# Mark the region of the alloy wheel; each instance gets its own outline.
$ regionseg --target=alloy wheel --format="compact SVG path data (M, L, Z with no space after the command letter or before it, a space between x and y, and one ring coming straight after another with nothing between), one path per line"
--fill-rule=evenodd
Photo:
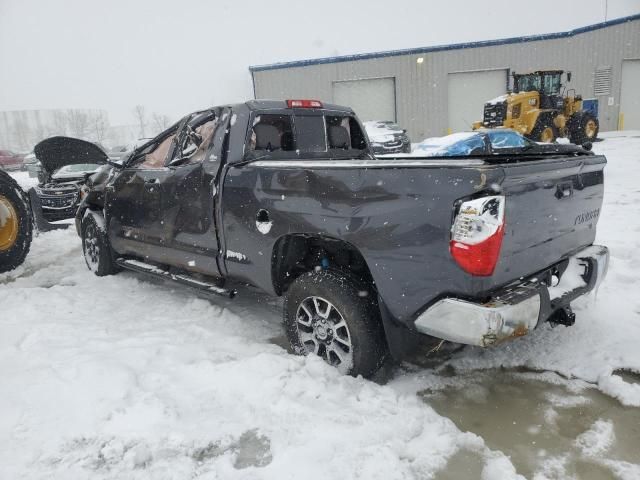
M552 128L550 127L545 127L541 133L540 137L540 141L544 143L549 143L553 142L554 138L554 133Z
M85 230L84 239L84 254L87 264L92 271L96 271L98 269L99 263L100 248L97 235L96 228L93 224L88 224Z
M8 250L14 245L18 236L19 228L19 218L16 210L11 201L4 196L0 195L0 251Z
M308 354L312 353L319 356L343 373L347 374L353 365L353 346L348 326L341 313L330 301L318 296L306 297L299 305L296 314L296 325L300 341L304 346Z
M596 124L594 120L590 119L591 120L588 120L585 126L585 134L588 139L593 139L595 136L596 128Z

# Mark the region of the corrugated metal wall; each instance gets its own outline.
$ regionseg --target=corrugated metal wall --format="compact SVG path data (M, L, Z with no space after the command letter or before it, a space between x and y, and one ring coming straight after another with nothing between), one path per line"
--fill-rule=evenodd
M256 98L282 99L287 98L316 98L332 102L332 81L395 76L396 84L397 120L410 134L414 142L429 136L446 134L448 126L447 89L447 75L454 72L506 68L521 72L533 70L558 68L572 71L573 77L570 86L587 98L593 97L593 79L595 70L602 66L612 66L612 95L599 97L601 130L616 130L618 123L622 59L640 58L640 19L577 34L571 37L415 54L407 54L359 60L253 71ZM417 57L424 57L423 63L417 64ZM613 97L613 105L608 105L608 97ZM479 120L483 112L478 112Z

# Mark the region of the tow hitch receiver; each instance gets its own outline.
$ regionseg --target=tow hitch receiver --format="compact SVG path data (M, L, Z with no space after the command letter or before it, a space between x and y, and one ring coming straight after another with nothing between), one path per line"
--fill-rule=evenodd
M563 325L568 327L574 325L576 316L569 305L558 309L553 313L548 321L554 325Z

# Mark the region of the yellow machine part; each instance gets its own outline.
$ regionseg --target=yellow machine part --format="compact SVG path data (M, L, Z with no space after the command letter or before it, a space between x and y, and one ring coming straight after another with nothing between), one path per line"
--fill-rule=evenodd
M526 135L531 134L535 126L540 110L540 101L538 92L520 92L522 93L512 94L507 97L507 113L504 126L515 130Z
M8 250L15 244L19 231L19 218L16 210L12 203L4 196L0 195L0 251Z
M504 121L502 127L513 129L524 135L530 135L533 131L540 114L546 110L540 110L540 97L539 93L535 91L527 92L514 93L507 95L506 99L507 105L507 113ZM582 100L574 97L566 97L564 100L563 111L554 117L554 124L563 136L566 130L568 118L575 113L582 110ZM483 128L482 121L473 122L473 130Z

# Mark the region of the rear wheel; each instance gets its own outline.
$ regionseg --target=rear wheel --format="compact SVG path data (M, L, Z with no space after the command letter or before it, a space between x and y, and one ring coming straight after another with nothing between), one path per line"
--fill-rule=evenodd
M539 118L531 134L531 138L537 142L548 143L553 143L558 136L558 130L554 124L553 119L547 116Z
M387 349L376 300L371 290L349 274L330 270L306 273L296 279L285 294L284 313L284 321L288 338L295 352L302 355L315 354L344 374L370 376L379 369L387 355Z
M95 219L92 215L87 215L82 221L82 242L84 258L88 268L98 276L104 276L114 274L119 270L113 259L113 254L105 231L100 227Z
M599 124L598 119L594 117L591 113L585 112L579 112L571 120L569 128L570 141L575 144L580 145L586 142L593 142L597 137L599 130Z
M29 250L32 238L32 217L27 197L14 179L4 172L0 171L0 272L5 272L13 269L22 264Z

